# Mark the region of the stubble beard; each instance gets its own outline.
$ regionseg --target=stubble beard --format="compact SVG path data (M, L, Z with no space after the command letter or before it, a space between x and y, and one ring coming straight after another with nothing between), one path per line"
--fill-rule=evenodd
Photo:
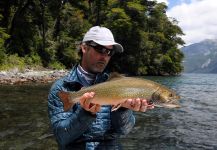
M91 70L91 73L97 74L98 73L102 73L106 67L107 65L107 63L105 62L98 62L94 65L93 66Z

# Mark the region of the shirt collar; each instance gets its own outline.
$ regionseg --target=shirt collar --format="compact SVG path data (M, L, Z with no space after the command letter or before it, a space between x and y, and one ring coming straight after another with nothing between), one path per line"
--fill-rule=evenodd
M77 71L78 64L74 66L70 72L66 77L64 80L64 82L71 83L75 82L78 83L83 86L91 86L89 85L83 85L85 84L80 81L82 80L78 78L80 77ZM94 84L106 81L109 77L109 75L108 71L104 71L103 73L100 73L96 75L96 78L93 84Z

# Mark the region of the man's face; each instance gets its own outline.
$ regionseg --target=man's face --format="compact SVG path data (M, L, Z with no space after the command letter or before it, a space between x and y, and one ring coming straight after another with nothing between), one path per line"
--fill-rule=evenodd
M111 49L113 48L112 44L111 46L105 46L105 48L106 48L104 53L99 53L101 52L100 49L95 49L98 47L94 47L87 45L82 45L82 51L83 53L81 65L85 71L96 74L96 73L100 73L103 72L103 71L109 62L111 56L108 55L109 51L109 49ZM107 53L106 51L107 48Z

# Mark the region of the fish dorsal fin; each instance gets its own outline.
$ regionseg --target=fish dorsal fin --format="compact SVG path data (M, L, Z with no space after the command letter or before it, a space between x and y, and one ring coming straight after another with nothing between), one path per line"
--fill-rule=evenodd
M120 79L126 77L124 75L120 74L117 72L112 72L109 77L108 81Z

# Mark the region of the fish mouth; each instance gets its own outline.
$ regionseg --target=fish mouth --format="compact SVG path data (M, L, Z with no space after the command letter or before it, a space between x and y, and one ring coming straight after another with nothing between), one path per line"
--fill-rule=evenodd
M161 102L151 102L155 107L159 107L170 108L180 108L181 107L179 103L178 102L173 100L173 101L163 103Z
M155 107L159 107L170 108L178 108L182 107L178 104L168 103L162 103L160 104L154 104Z

